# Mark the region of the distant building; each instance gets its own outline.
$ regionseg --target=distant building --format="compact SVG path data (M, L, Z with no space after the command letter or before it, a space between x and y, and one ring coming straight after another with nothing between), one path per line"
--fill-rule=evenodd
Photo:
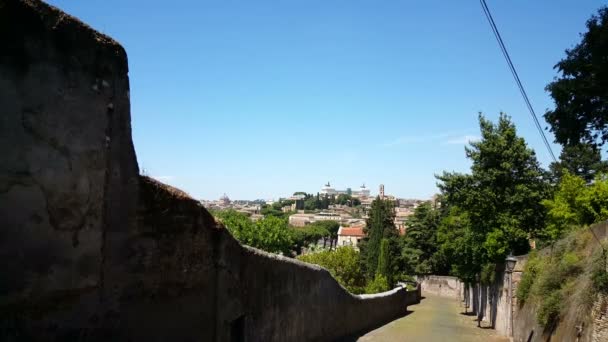
M384 186L383 184L380 184L379 189L379 195L380 199L384 199L385 195Z
M287 200L304 200L306 196L307 195L303 194L299 193L301 194L295 194L287 198Z
M316 215L312 214L297 213L290 216L289 217L288 221L290 225L297 227L302 227L307 225L315 221L314 216Z
M360 200L361 202L361 207L367 210L371 208L371 205L374 200L374 198L368 197Z
M350 195L353 197L365 198L370 196L370 190L363 184L358 190L352 191L349 187L345 190L337 190L331 186L329 182L323 186L320 191L319 194L323 196L336 196L342 194L346 195Z
M358 245L361 240L366 236L363 230L364 226L356 226L354 227L340 227L338 231L338 235L337 246L351 246L358 250Z
M359 188L358 190L352 191L352 195L353 197L366 198L370 196L370 190L367 188L366 188L365 184L362 184Z
M412 210L408 208L403 208L397 207L393 210L395 210L395 216L394 223L396 227L399 231L400 235L404 235L406 231L406 224L409 217L413 214L413 210Z
M342 220L342 216L336 213L332 212L321 212L319 213L314 215L314 221L318 221L329 220L340 222Z
M326 184L321 188L320 195L329 196L338 194L337 193L337 191L333 188L331 186L329 182Z

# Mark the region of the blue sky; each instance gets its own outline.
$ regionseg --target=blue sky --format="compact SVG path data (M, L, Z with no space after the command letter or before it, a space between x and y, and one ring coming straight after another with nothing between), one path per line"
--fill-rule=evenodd
M364 182L375 191L382 182L387 192L402 197L428 198L437 191L434 175L444 170L467 171L470 165L464 154L465 142L479 135L477 113L481 111L494 121L501 110L509 114L544 166L548 166L549 157L513 81L477 0L461 1L358 1L354 0L196 1L116 0L94 1L55 0L51 3L121 42L129 55L133 136L140 169L199 198L216 199L224 193L234 199L276 198L298 191L316 192L328 180L337 188L357 187ZM553 67L564 55L564 50L577 43L586 21L604 2L587 0L491 0L487 1L538 115L553 105L544 88L556 75Z

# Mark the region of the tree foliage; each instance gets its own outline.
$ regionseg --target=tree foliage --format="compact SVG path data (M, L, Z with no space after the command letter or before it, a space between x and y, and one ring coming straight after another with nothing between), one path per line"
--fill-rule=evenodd
M366 229L365 227L366 237L361 241L360 248L362 255L363 265L369 278L373 278L378 266L378 259L380 252L380 246L383 238L389 239L392 246L389 247L391 251L395 250L398 233L394 223L394 210L393 203L388 200L384 200L377 197L372 203L368 218L366 222Z
M376 275L380 275L386 278L389 283L392 283L392 276L391 259L389 243L389 239L381 239L380 250L377 269L376 271Z
M508 116L502 113L496 126L480 114L479 119L482 139L465 148L466 156L472 161L471 174L447 173L438 176L440 188L447 204L458 207L466 217L469 224L464 236L469 243L483 247L478 251L469 251L465 253L469 261L475 262L479 267L484 263L502 261L509 252L524 253L529 249L528 239L538 235L544 226L544 208L540 202L548 195L548 184L546 174L541 168L536 158L534 151L528 148L523 138L517 136L515 127Z
M551 126L551 131L555 133L556 141L565 146L573 146L583 143L595 146L602 145L608 141L608 77L608 24L608 8L604 7L589 19L586 24L587 30L582 36L582 41L572 49L566 50L566 57L554 66L562 75L546 87L555 103L555 109L546 112L545 117Z
M327 269L334 278L344 287L352 293L359 294L364 292L366 283L365 278L360 266L359 253L349 246L344 246L331 251L323 251L315 253L298 256L299 260L321 266Z
M289 254L293 245L292 234L288 228L286 220L273 216L268 216L256 222L251 221L246 215L233 210L217 211L216 216L227 228L238 241L246 245L264 250L268 252Z
M606 161L602 161L600 150L592 145L583 143L572 146L564 146L560 155L560 161L551 164L550 169L554 177L559 181L565 172L581 177L587 182L591 182L597 173L608 171L608 164Z
M384 292L390 290L391 287L389 282L387 278L384 276L380 274L376 274L372 280L368 282L365 288L365 293L371 294Z
M480 271L484 254L482 243L484 239L482 235L473 229L467 212L453 205L447 210L439 225L437 233L437 241L439 245L439 249L434 257L443 261L450 270L449 273L460 278L465 281L472 282L475 278L475 274Z
M435 255L438 249L437 238L437 232L440 218L438 210L435 210L430 202L425 202L417 207L414 211L413 215L409 217L406 223L406 230L407 234L402 238L402 257L405 271L409 274L443 274L447 271L441 268L441 262L436 259Z
M546 199L541 203L548 209L546 234L552 242L562 237L564 233L582 225L589 225L604 220L608 219L608 177L603 174L597 175L594 182L588 185L584 179L566 172L563 176L552 199Z
M317 224L313 224L303 227L295 227L291 228L292 236L294 244L294 248L297 254L300 254L302 247L306 247L317 243L321 239L327 239L331 238L331 234L324 226Z
M330 246L335 246L337 242L338 235L338 231L340 227L340 225L337 221L329 220L320 220L322 221L317 221L312 224L313 226L317 226L329 232Z

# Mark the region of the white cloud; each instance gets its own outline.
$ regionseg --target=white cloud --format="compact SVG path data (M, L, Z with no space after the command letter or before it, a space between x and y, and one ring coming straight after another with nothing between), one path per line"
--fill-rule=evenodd
M461 132L448 132L433 134L422 135L406 136L400 137L394 140L380 145L380 146L388 148L393 147L400 145L414 144L418 144L434 142L438 142L441 144L466 144L470 142L479 141L480 137L476 135L469 134L465 134L462 130Z
M451 138L446 141L447 144L459 144L457 145L467 144L471 142L479 141L481 139L479 136L473 135L463 135L465 136Z

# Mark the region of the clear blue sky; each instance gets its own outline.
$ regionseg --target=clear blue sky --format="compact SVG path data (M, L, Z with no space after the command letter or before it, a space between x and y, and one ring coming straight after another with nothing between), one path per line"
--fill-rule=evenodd
M470 166L464 155L464 140L479 135L476 112L481 111L494 120L501 110L511 115L521 135L536 152L542 164L548 166L549 157L511 77L477 0L459 1L420 0L416 1L295 0L255 1L134 1L114 0L96 1L54 0L50 2L124 44L129 57L133 136L140 169L184 190L198 198L215 199L225 193L234 199L276 198L298 191L316 192L328 180L337 188L358 187L363 181L375 191L382 182L387 192L402 197L427 198L436 191L434 175L445 170L467 171ZM487 0L538 115L553 105L543 88L556 74L552 67L564 56L564 50L578 42L586 20L605 2L587 0Z

